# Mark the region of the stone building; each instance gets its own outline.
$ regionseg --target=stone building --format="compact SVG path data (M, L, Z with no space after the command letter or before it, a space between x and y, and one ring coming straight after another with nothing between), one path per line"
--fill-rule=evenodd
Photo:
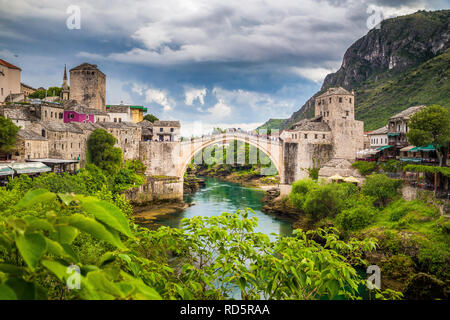
M383 127L369 132L367 134L369 138L370 148L373 149L388 145L388 129L387 125Z
M110 118L110 122L130 122L137 123L143 121L143 117L145 112L147 112L147 108L141 106L137 106L120 104L118 105L107 105L106 108Z
M357 152L363 150L364 146L364 125L362 121L355 120L354 115L354 94L340 87L329 89L323 94L316 98L315 103L315 117L322 117L322 121L327 123L331 129L332 141L334 148L334 158L350 159L354 159Z
M393 156L398 156L400 151L399 150L409 145L407 138L408 128L408 122L410 118L413 114L426 107L427 106L422 105L418 106L411 107L393 116L389 119L388 126L388 134L387 132L388 140L388 144L393 147Z
M52 121L42 122L34 123L29 127L33 132L39 133L48 140L48 156L53 159L72 160L85 160L84 146L86 142L84 138L84 132L76 126L70 123L50 122Z
M4 60L0 59L0 103L5 102L7 97L11 94L21 94L21 69L18 67Z
M97 65L84 63L76 67L75 67L70 70L70 98L75 100L81 104L88 106L90 108L96 109L105 112L106 110L106 75L98 69Z
M137 123L142 129L142 141L152 141L153 139L153 123L147 120L140 121L142 122Z
M113 135L118 140L116 146L122 149L123 153L124 160L130 160L139 158L139 142L141 141L142 133L142 128L136 124L129 122L100 122L99 125Z
M58 103L46 102L42 102L40 105L40 117L41 121L52 122L64 123L64 106Z
M30 105L25 106L21 104L8 104L0 108L0 115L4 117L12 120L15 125L24 129L28 127L32 122L36 122L40 120L40 108Z
M48 139L29 129L23 130L22 128L18 133L16 145L17 147L13 160L18 161L22 161L33 159L37 159L48 158Z
M30 86L23 83L20 83L21 87L20 91L27 99L27 97L35 92L38 90Z
M357 152L363 150L364 146L364 139L363 122L354 120L354 94L340 87L329 89L315 100L315 117L311 119L305 119L293 125L292 129L287 131L282 132L280 137L283 142L284 150L284 163L285 169L286 183L291 183L302 178L307 177L311 168L318 168L343 162L338 160L354 161L356 157Z
M64 123L74 122L83 123L92 123L105 122L109 121L109 115L105 112L101 111L97 109L88 108L80 104L74 100L70 100L64 103Z
M180 122L178 121L155 121L153 124L153 141L175 142L180 140Z

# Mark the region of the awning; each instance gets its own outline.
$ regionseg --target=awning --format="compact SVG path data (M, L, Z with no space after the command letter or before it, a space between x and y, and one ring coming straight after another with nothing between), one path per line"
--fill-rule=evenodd
M7 165L11 168L11 169L15 171L16 174L30 174L46 172L50 172L51 168L40 162L35 162L31 163L12 163Z
M342 180L345 178L337 174L329 178L331 180Z
M360 183L360 181L354 177L352 176L348 177L344 179L345 182L354 183Z
M385 145L387 146L382 146L376 149L377 150L382 151L386 149L394 147L391 145Z
M405 147L399 150L402 152L404 152L413 151L411 150L417 147L410 145L412 146L410 146Z
M6 165L2 164L4 165L0 165L0 176L14 175L14 171Z
M399 160L403 162L419 163L423 162L422 161L422 158L400 158Z
M427 145L429 146L421 147L416 147L410 150L412 152L421 151L428 152L432 151L436 151L435 147L431 145Z
M393 137L400 136L400 133L396 132L397 133L388 133L387 136L389 137Z

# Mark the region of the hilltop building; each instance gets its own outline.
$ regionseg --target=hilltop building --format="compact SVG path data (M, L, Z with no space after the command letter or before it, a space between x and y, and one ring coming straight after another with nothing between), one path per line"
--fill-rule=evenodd
M8 101L17 97L13 95L21 95L21 69L18 67L4 60L0 59L0 103L7 101L8 96L10 98Z
M70 98L90 108L106 112L106 77L104 73L99 70L95 64L84 63L76 67L70 69Z

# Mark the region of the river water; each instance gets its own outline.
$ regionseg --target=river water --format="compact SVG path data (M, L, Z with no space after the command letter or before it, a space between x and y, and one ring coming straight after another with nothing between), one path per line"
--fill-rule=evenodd
M161 225L179 228L182 219L197 216L209 217L219 215L223 212L234 212L238 209L252 208L258 220L258 226L255 231L264 233L268 235L273 239L272 233L278 235L287 236L291 235L292 231L291 223L287 221L270 216L260 211L263 205L262 200L264 195L264 191L254 188L249 188L238 184L207 177L205 178L206 186L193 194L188 194L184 196L184 202L191 204L195 204L180 212L156 218L155 222Z

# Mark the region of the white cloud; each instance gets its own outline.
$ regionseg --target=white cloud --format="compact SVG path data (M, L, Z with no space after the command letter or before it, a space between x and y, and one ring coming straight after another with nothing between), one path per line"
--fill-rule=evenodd
M195 100L199 100L200 104L204 105L204 99L207 93L207 89L205 88L201 89L191 88L185 88L185 104L189 106L192 106Z
M214 128L219 128L223 129L230 128L240 128L245 131L250 131L255 129L264 123L262 122L240 123L224 123L220 122L212 123L208 123L197 121L192 122L188 122L182 121L181 124L181 135L185 137L199 136L204 135L210 134Z
M214 119L219 119L228 117L231 114L232 108L225 104L223 100L220 99L212 108L207 109L208 112L212 115L213 115Z
M323 68L304 68L292 67L290 71L294 73L317 83L322 83L327 74L337 71L335 70Z
M162 90L150 88L145 91L145 96L146 102L151 103L153 102L163 106L163 111L166 112L170 111L173 109L170 103L169 104L169 99L166 92Z

